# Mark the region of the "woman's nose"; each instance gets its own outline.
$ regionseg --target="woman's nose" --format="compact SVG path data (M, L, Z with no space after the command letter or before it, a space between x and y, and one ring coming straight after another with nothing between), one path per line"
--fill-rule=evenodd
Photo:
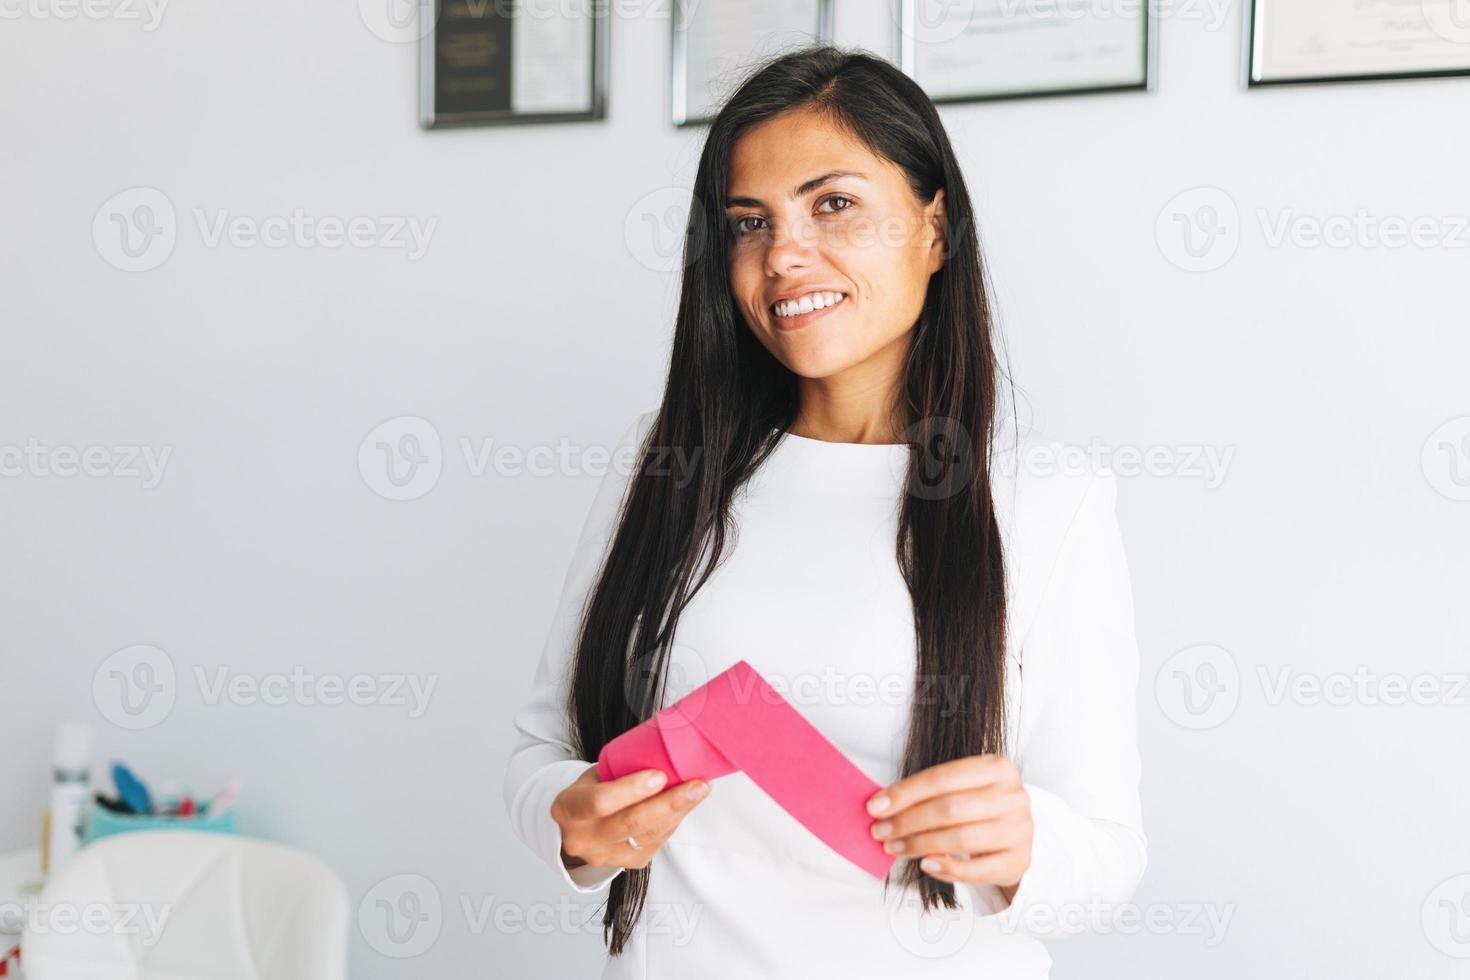
M767 272L774 276L784 276L795 270L803 268L810 264L812 250L814 245L808 228L803 225L778 227L773 231L767 254Z

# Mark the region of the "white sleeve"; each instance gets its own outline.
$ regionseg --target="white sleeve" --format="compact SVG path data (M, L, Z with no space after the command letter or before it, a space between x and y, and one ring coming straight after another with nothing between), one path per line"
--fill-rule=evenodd
M1085 931L1100 907L1109 918L1117 906L1130 900L1147 864L1139 795L1140 767L1136 730L1139 663L1130 575L1115 513L1117 478L1106 469L1093 475L1073 516L1021 650L1022 685L1015 756L1029 798L1034 828L1031 862L1010 905L997 910L1007 924L1040 934Z
M512 718L517 732L504 779L504 798L513 831L518 838L578 892L590 893L602 890L624 869L583 866L569 871L561 861L562 833L549 812L554 798L596 762L576 757L566 705L576 636L584 606L607 551L636 462L636 452L657 414L652 411L640 414L621 436L582 528L528 698Z

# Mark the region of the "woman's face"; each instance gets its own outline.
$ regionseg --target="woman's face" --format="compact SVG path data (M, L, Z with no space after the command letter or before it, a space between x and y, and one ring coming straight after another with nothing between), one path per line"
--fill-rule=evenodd
M750 328L776 359L802 378L823 379L880 362L902 366L910 332L921 312L929 279L943 264L944 194L941 189L930 203L917 200L897 165L876 155L817 112L805 109L786 111L745 132L733 147L725 215L731 227L730 272L732 290Z

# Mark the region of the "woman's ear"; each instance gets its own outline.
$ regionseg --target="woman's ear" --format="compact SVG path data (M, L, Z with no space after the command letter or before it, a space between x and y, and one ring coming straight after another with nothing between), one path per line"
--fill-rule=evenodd
M934 197L924 210L925 223L930 228L931 234L929 271L931 275L944 266L948 253L948 234L945 197L945 190L941 187L935 193Z

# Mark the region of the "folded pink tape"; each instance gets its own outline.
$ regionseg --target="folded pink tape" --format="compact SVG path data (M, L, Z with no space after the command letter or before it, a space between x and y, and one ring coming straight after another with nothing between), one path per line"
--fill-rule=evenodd
M695 778L711 780L740 770L794 818L844 858L880 879L886 877L895 860L870 833L873 820L866 812L866 801L882 787L866 775L792 706L743 659L680 700L606 744L598 756L599 778L604 782L647 768L667 773L670 787Z

